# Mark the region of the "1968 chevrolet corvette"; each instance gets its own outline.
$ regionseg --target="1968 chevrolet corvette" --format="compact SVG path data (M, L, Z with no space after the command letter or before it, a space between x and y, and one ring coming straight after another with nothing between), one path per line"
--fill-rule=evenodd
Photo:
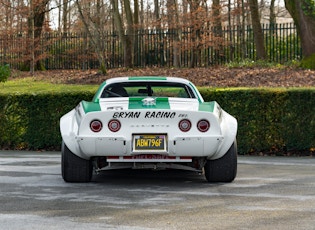
M236 142L237 126L237 120L222 109L216 101L205 102L198 90L191 82L181 78L145 76L141 77L128 77L114 78L107 80L101 84L92 101L82 101L72 110L60 118L60 127L62 139L62 177L67 182L87 182L91 181L93 170L97 172L104 170L128 168L139 169L173 169L192 170L204 174L208 182L231 182L235 179L237 171L237 146Z

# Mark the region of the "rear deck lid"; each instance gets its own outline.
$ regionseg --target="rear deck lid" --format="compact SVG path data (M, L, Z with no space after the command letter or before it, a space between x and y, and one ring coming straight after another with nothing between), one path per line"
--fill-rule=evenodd
M165 98L167 97L159 98L150 97L142 98L138 97L132 98L117 98L113 99L109 98L103 99L100 100L100 107L102 111L115 110L139 110L143 109L174 110L197 111L198 111L199 107L199 103L197 99L175 98Z

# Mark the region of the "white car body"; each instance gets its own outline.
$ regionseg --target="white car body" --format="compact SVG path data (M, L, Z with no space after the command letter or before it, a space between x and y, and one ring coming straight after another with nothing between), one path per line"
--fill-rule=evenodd
M63 152L75 155L92 166L96 171L121 168L171 168L201 171L207 162L222 158L232 147L236 149L237 122L235 118L223 110L216 101L205 102L197 89L191 82L181 78L167 77L122 77L109 79L101 85L91 102L81 101L78 106L60 119L60 128L63 141ZM80 181L64 174L74 174L69 168L67 155L62 164L64 180L71 182ZM113 90L118 84L136 95L126 96L122 95L118 97ZM182 95L176 95L164 96L178 90ZM227 181L232 181L237 173L235 168L235 175ZM234 159L232 168L237 166ZM139 91L134 90L139 84Z

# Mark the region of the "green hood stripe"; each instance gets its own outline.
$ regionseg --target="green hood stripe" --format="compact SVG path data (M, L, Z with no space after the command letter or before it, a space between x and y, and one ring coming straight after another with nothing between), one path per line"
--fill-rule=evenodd
M129 98L129 104L128 109L170 109L170 105L168 99L169 98L156 98L156 104L154 105L143 105L143 104L142 100L145 98Z

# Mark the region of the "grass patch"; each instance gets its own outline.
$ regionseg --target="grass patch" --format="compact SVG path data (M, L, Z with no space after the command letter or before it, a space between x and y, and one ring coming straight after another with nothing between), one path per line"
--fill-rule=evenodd
M35 81L32 77L28 77L28 78L10 80L4 83L0 83L0 94L30 94L51 93L70 92L79 91L96 92L98 85L94 85L60 84L54 84L47 81Z

